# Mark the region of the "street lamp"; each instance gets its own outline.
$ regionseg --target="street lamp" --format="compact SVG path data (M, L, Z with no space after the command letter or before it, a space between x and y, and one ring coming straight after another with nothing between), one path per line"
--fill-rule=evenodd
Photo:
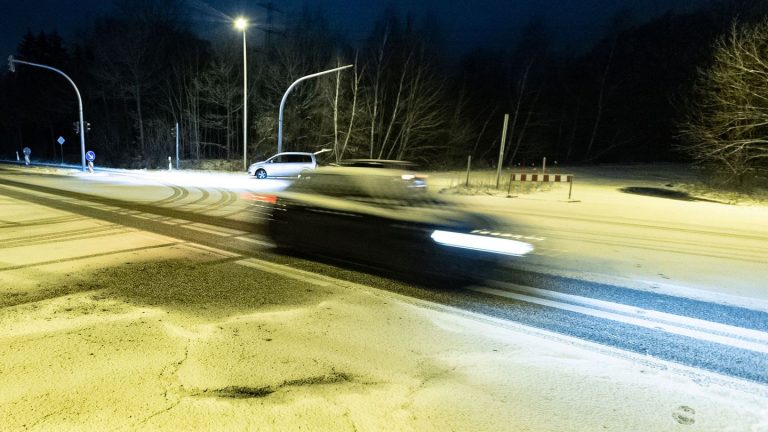
M243 17L239 17L234 20L234 27L237 29L242 31L243 37L243 98L244 102L243 111L243 154L244 170L247 170L247 132L248 128L247 117L247 66L246 43L246 30L248 26L248 20Z

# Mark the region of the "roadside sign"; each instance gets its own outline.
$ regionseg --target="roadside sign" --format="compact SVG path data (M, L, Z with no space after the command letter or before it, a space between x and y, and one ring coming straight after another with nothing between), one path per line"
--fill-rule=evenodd
M23 153L27 156L31 155L31 149L28 147L24 147L23 149Z
M61 136L57 139L57 142L61 145L63 145L65 143L65 139Z
M91 162L95 160L95 154L93 151L90 151L86 152L86 159L90 162Z

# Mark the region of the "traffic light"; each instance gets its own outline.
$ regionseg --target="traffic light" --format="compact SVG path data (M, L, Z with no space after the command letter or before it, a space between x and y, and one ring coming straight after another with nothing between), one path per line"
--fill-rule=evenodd
M80 126L79 121L75 121L77 122L73 122L73 128L75 133L78 134L80 133Z
M86 132L90 132L91 130L91 125L90 123L86 121L85 123L86 131Z
M176 128L174 127L170 129L171 133L171 135L174 139L176 136Z

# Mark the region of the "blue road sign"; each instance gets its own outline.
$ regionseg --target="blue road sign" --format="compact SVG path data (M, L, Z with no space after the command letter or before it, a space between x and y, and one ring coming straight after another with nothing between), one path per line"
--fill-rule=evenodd
M23 153L27 156L29 156L31 153L31 149L28 147L24 147L23 149Z
M89 151L87 152L86 153L86 159L91 162L95 160L95 154L93 151Z

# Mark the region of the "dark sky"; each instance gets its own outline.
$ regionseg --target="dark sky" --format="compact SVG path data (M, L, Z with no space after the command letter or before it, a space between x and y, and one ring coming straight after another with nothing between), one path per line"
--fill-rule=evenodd
M462 51L476 45L499 46L513 38L527 21L536 16L544 17L553 35L556 49L582 49L600 35L610 17L623 8L629 8L637 20L642 21L671 9L680 10L702 4L706 0L273 0L270 2L284 13L274 13L275 23L288 19L305 4L325 10L333 26L345 32L353 39L363 38L371 24L388 6L404 12L409 11L419 16L430 12L439 19L450 49ZM0 54L4 58L13 51L28 27L34 32L58 30L66 39L70 36L79 23L86 23L110 9L111 1L104 0L0 0ZM192 24L207 37L226 36L226 32L233 32L226 19L243 12L255 22L266 22L266 9L257 5L266 4L271 0L181 0L189 10Z

